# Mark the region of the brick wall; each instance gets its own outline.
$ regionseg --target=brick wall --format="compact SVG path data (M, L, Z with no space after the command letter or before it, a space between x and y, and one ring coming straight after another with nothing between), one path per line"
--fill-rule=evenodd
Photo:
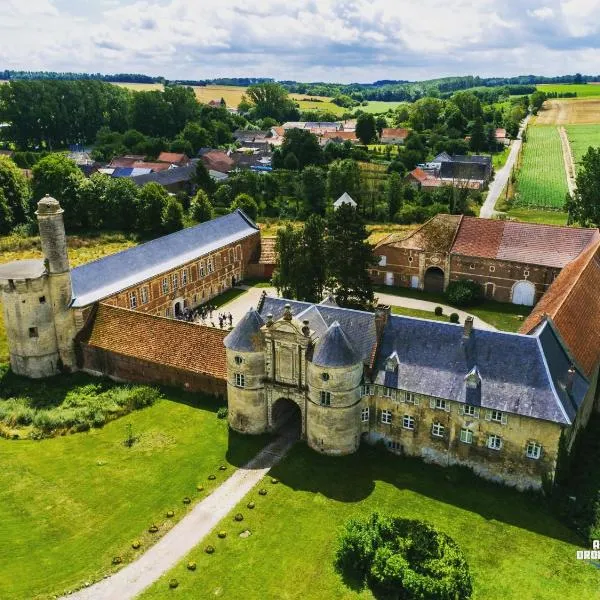
M190 392L198 392L225 397L227 390L227 381L223 379L149 362L136 358L121 355L82 343L80 349L83 370L125 381L149 384L167 385L183 389Z
M249 264L257 261L260 250L260 234L257 232L240 241L224 246L218 250L165 272L159 276L136 285L104 300L106 304L162 316L173 316L174 303L179 299L183 307L196 307L232 287L232 283L239 281L248 275Z

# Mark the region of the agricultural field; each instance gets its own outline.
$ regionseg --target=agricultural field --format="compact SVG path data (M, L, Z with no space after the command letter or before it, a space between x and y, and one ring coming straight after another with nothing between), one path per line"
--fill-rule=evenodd
M527 140L523 147L516 184L515 207L539 208L553 210L558 210L562 209L568 189L566 177L562 146L558 130L555 126L534 126L527 129Z
M600 147L600 124L592 125L581 125L570 125L566 126L567 134L572 151L574 160L577 166L583 156L587 151L589 147Z
M397 101L369 101L367 106L363 106L357 107L357 109L367 113L376 114L386 113L390 110L395 110L399 106L408 103Z
M548 93L556 93L560 94L577 92L577 97L600 97L600 83L590 83L588 84L540 84L535 87L540 91Z
M129 89L133 91L153 91L157 90L159 91L163 91L164 87L162 83L136 83L118 82L114 82L113 85Z
M226 420L217 418L218 402L200 395L163 389L164 398L147 408L135 411L98 429L38 441L0 439L2 466L0 473L0 517L2 524L0 543L0 597L4 600L40 599L54 598L88 581L94 581L119 568L112 565L113 557L120 556L125 564L144 551L177 522L192 506L256 453L266 441L265 437L237 436L229 432ZM64 393L65 379L45 381L47 392ZM78 382L98 383L98 379L79 374L73 377ZM124 442L129 437L128 424L136 441L129 448ZM132 550L132 542L140 541L140 550ZM154 523L159 532L147 532ZM207 480L210 474L216 474L215 481ZM172 517L165 516L169 510L175 511ZM219 471L220 464L227 466L225 471ZM191 504L182 503L187 496ZM206 489L196 490L199 483Z
M546 101L535 119L535 125L557 125L580 124L594 124L600 123L600 97L589 97L587 98L565 99L551 99ZM600 92L600 86L593 86L599 88Z
M182 600L213 597L225 600L302 599L372 600L376 597L369 589L348 585L335 570L333 565L337 538L344 523L350 518L363 517L374 511L427 521L454 539L465 554L474 580L473 600L552 600L596 598L600 581L600 570L575 558L575 552L586 544L552 516L541 496L525 494L481 480L465 469L445 468L427 464L418 459L396 457L383 450L364 447L355 455L340 457L321 456L300 443L295 446L283 462L274 468L189 556L141 595L140 600L160 600L172 596ZM185 568L189 560L197 564L195 572ZM177 590L169 590L170 579L177 579ZM215 548L214 554L207 554L203 549L210 544ZM236 513L242 513L243 522L233 521ZM220 540L216 531L225 531L227 536ZM246 508L249 501L256 503L253 510ZM266 497L257 493L262 487L267 491ZM241 539L239 534L246 530L251 534ZM270 477L280 481L274 486Z

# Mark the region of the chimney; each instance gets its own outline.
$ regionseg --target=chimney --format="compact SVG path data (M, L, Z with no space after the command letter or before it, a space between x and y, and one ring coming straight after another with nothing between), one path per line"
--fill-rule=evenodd
M273 315L274 314L270 313L267 315L267 319L266 323L267 327L271 327L273 324Z
M286 303L284 308L283 319L287 321L291 321L292 319L291 305L288 303Z
M302 332L304 335L304 336L308 337L310 334L309 320L305 319L303 322Z
M464 322L463 337L463 339L466 340L470 339L473 329L473 322L474 320L472 316L467 316Z
M576 371L573 364L571 364L571 365L567 372L567 376L566 389L567 392L570 396L572 393L573 387Z
M378 340L380 339L391 312L390 306L386 305L378 304L375 311L375 319L376 335Z

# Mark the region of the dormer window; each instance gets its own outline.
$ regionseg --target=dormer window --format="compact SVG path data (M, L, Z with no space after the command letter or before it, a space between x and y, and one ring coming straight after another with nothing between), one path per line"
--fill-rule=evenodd
M234 360L237 366L242 364L243 360L241 356L235 356Z
M324 372L321 375L322 380L325 382L329 381L330 377L329 374Z
M465 383L467 388L472 389L476 389L480 387L481 383L481 376L476 365L465 377Z
M396 371L399 364L399 360L398 356L396 352L394 352L387 358L386 363L385 370L388 372L394 372Z

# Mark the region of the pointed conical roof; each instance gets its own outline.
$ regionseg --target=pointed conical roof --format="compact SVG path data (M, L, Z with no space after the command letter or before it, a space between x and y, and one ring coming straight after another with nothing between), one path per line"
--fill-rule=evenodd
M346 335L338 322L334 321L317 343L316 347L312 360L313 364L325 367L339 367L350 366L361 361L353 349Z
M357 204L350 195L346 192L343 192L345 193L333 203L333 207L337 208L343 204L349 204L354 207L358 206L357 205Z
M257 335L264 323L263 319L255 309L251 308L232 331L224 338L224 344L227 349L243 352L256 352L261 350L256 345Z

